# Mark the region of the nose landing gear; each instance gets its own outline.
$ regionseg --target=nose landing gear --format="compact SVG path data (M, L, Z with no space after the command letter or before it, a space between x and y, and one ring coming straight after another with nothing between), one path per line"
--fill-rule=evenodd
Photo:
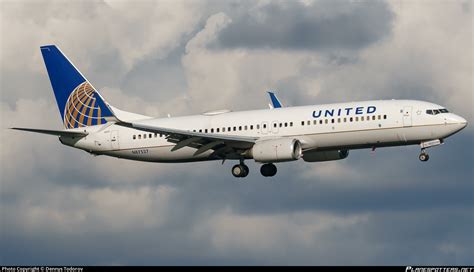
M421 161L425 162L429 160L429 156L423 149L419 156L420 161Z
M420 155L419 156L419 160L425 162L429 160L429 156L426 152L425 149L429 148L443 144L443 139L434 139L436 140L425 141L420 143L421 151Z

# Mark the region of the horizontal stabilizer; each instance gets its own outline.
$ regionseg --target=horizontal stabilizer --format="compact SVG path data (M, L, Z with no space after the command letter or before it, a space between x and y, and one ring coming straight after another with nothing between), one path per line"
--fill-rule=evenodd
M88 133L86 132L75 131L55 130L38 129L26 128L12 128L10 129L25 131L39 133L52 135L70 137L84 137L88 135Z

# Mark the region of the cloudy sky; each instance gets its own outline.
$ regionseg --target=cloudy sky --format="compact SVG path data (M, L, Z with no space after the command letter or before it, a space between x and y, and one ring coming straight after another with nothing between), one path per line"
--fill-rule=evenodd
M116 264L149 265L178 264L353 265L474 264L473 105L473 1L216 1L2 1L0 5L1 40L0 69L1 172L0 197L0 264ZM407 147L354 151L343 161L310 164L300 161L279 165L279 175L271 179L261 177L256 164L249 162L250 174L245 180L233 178L230 172L231 163L152 164L97 157L61 145L57 138L11 131L5 128L16 126L61 129L61 121L39 50L45 44L57 44L112 104L125 110L157 116L197 114L209 110L227 108L238 110L267 108L266 90L275 89L286 106L374 99L421 99L441 104L466 118L472 125L447 140L445 145L429 150L431 157L428 163L418 162L418 146Z

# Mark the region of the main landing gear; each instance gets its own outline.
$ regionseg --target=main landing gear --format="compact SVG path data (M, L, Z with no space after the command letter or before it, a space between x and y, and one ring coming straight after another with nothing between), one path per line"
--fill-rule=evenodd
M232 174L233 176L238 178L242 178L247 176L249 172L249 169L247 165L246 166L242 160L240 163L233 166L232 169ZM269 164L264 164L262 165L260 170L261 174L265 177L270 177L274 176L277 172L277 169L275 165L271 163L267 163Z
M270 177L274 176L277 172L277 169L275 165L271 163L266 164L262 165L260 170L261 174L265 177Z
M237 177L242 178L247 176L249 172L249 168L242 161L241 163L233 166L232 169L232 173L234 177Z

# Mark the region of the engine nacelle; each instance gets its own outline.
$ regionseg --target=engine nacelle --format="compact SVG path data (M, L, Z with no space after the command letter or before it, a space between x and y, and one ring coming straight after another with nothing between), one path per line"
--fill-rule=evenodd
M256 142L252 149L251 148L251 153L255 161L264 163L279 162L289 161L296 160L300 159L302 155L302 149L301 144L298 139L286 138L281 138L277 139L265 140Z
M348 150L325 151L320 151L315 150L311 151L308 151L304 152L303 159L304 161L309 162L316 162L327 161L338 160L347 158L349 154Z

